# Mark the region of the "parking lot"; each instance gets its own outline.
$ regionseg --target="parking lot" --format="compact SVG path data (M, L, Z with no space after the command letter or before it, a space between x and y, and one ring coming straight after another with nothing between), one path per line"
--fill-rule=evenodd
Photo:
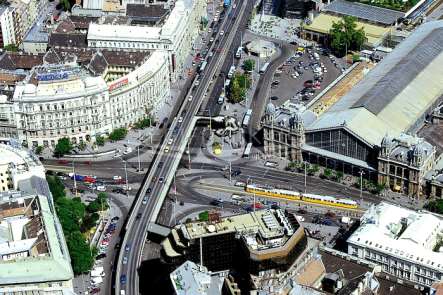
M306 104L339 76L344 70L336 58L321 50L311 49L307 48L303 51L299 50L292 56L275 72L269 95L271 101L278 106L282 104L286 101L292 98L302 103Z

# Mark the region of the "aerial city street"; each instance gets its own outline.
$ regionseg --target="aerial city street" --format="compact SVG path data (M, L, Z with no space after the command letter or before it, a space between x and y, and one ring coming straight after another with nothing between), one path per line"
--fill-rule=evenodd
M122 0L4 0L0 7L0 295L38 294L43 295L238 294L443 295L443 0Z

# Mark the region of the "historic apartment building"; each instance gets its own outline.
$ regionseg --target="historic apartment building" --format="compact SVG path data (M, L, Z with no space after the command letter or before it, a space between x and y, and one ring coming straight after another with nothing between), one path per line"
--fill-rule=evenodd
M170 95L169 68L166 54L161 51L157 51L147 55L137 68L125 75L125 71L121 71L121 77L110 82L104 81L114 69L104 70L95 77L83 68L76 65L44 65L35 67L24 81L16 85L13 98L3 100L0 104L0 110L4 111L2 124L15 126L15 128L3 128L0 136L17 138L21 142L29 146L55 146L59 138L68 137L74 143L85 141L95 141L96 136L109 134L114 128L127 127L144 118L150 114L155 116ZM13 133L6 135L6 130ZM94 68L100 67L94 63Z
M425 176L428 171L431 170L434 164L436 151L434 146L420 138L404 134L398 137L394 138L387 136L382 140L378 161L378 183L387 185L391 190L401 192L405 194L418 197L422 195L422 187L426 184Z
M302 151L301 147L305 140L303 119L301 113L284 108L280 109L277 111L271 102L267 107L263 123L263 130L264 148L265 154L289 159L291 161L302 161Z

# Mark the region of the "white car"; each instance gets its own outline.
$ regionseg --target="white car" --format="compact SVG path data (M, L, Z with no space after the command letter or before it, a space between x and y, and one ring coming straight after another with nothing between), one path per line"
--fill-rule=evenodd
M113 176L113 180L121 180L122 178L123 177L116 175L118 176Z
M220 32L220 36L223 36L224 35L224 31L222 29Z
M171 137L168 141L168 145L172 145L173 141L173 140Z
M129 147L122 153L126 155L127 154L131 153L133 151L131 147Z
M123 184L122 189L126 191L131 191L132 189L130 186L124 185Z
M188 98L188 101L192 101L193 97L191 94Z
M102 192L106 191L106 187L102 185L100 186L98 186L96 187L97 191L101 191Z
M165 153L168 153L169 151L169 146L166 146L164 150Z
M209 41L212 42L214 41L214 38L212 36Z
M200 80L196 80L195 82L195 86L198 86L200 82Z
M183 121L183 117L180 116L178 120L178 123L182 123Z

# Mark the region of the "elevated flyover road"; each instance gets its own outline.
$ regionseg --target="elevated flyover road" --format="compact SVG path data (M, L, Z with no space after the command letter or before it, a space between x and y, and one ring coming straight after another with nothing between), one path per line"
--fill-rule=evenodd
M135 295L139 294L139 280L137 270L141 263L143 249L149 228L155 223L187 143L191 136L195 123L195 117L208 90L211 80L218 75L221 65L227 56L238 27L239 20L244 17L247 0L238 1L235 10L230 8L220 25L220 30L225 31L223 35L217 34L208 51L214 52L213 57L207 57L207 66L199 75L199 85L193 82L191 93L186 96L179 110L178 115L173 121L160 147L148 173L140 187L130 216L126 224L125 232L117 264L115 276L115 293L119 295L121 290L125 290L125 294ZM216 43L221 50L214 50ZM144 197L148 198L147 202L142 203ZM123 264L123 257L125 257L126 264Z

